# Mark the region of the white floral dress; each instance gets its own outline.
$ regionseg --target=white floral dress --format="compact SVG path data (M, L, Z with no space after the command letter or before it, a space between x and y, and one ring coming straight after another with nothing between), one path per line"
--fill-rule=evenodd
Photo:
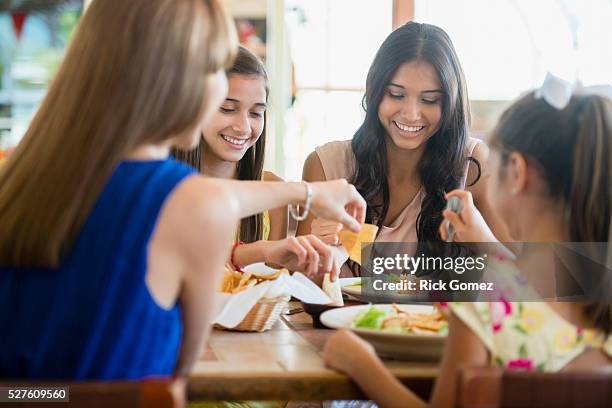
M612 335L606 336L602 332L575 326L563 318L546 302L507 302L503 298L498 302L453 302L440 305L447 307L478 336L490 352L492 364L506 368L555 372L560 370L571 361L586 350L592 348L601 349L612 358ZM509 276L519 273L510 261L501 262L495 267L502 267Z

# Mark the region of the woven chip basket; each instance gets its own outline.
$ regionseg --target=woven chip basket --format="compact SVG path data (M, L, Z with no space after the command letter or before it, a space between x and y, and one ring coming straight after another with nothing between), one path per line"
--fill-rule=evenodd
M215 327L225 330L252 332L261 332L269 330L279 318L281 314L287 309L290 296L279 296L281 297L269 298L264 298L260 299L237 326L230 328L215 324Z

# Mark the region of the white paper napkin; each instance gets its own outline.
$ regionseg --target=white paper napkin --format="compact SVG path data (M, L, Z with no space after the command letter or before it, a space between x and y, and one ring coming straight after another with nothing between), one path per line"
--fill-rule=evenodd
M281 275L277 280L263 282L247 290L233 295L221 294L229 298L215 320L215 323L227 328L231 328L237 326L254 306L261 298L273 298L287 295L292 296L306 303L319 304L327 304L331 303L331 299L315 284L300 272L296 272L291 275ZM256 271L259 273L270 273L275 270L264 266L267 271L262 267L252 268L248 268L249 271Z

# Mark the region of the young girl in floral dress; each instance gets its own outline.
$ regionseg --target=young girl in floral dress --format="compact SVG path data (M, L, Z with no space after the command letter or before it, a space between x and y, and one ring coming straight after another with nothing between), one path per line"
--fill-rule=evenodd
M573 96L566 107L558 109L534 92L519 100L505 113L493 134L491 145L491 175L487 193L493 208L501 217L513 235L523 242L593 242L605 244L609 239L612 208L612 102L599 96ZM558 302L510 302L501 298L498 302L448 303L449 334L439 375L429 405L439 407L454 407L459 370L466 367L494 365L509 369L537 370L547 372L603 369L612 366L612 309L608 293L596 303ZM424 407L428 404L396 380L383 365L369 344L347 331L339 331L326 344L324 356L328 365L345 372L355 380L368 396L384 407ZM458 215L446 210L443 215L456 229L455 241L484 242L491 240L492 235L469 192L456 190L446 195L460 197L465 207ZM514 261L500 257L491 261L487 267L507 276L528 275L536 270L532 261L523 256ZM441 238L446 238L446 232L440 227Z

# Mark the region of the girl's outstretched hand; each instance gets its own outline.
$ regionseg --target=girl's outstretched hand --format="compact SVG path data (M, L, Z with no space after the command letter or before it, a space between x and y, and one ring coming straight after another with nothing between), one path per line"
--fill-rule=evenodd
M373 358L378 358L371 344L362 339L352 332L346 329L339 330L330 337L324 347L323 356L324 363L329 367L343 372L352 377L355 372L361 369L360 365L365 364Z
M474 204L471 192L463 190L454 190L446 194L447 201L451 197L457 197L462 201L463 207L458 214L450 210L444 210L442 214L444 219L439 228L439 232L442 239L446 240L448 236L446 228L447 223L451 223L454 228L455 232L453 240L459 242L496 242L497 240L482 216Z
M349 256L347 251L344 247L340 245L339 237L338 233L342 230L342 224L336 222L325 220L320 218L316 218L312 221L311 228L311 233L319 238L320 240L329 245L332 251L333 264L331 272L331 280L334 281L338 278L343 264L347 261Z
M315 215L321 218L340 223L353 232L360 232L361 224L365 221L366 202L353 185L349 184L345 179L339 179L331 181L310 183L313 193L311 209Z

